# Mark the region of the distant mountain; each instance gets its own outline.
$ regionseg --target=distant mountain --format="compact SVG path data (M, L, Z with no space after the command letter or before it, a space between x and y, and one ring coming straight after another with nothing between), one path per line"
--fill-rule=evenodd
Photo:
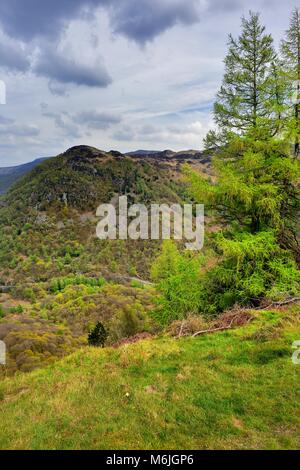
M109 202L117 194L128 194L134 202L141 203L164 200L175 202L178 200L178 193L174 189L175 181L178 177L177 166L160 159L150 159L146 157L130 157L115 151L106 152L86 145L80 145L69 149L56 157L41 162L30 171L19 180L8 191L5 200L10 204L17 200L24 201L26 208L33 207L43 210L62 204L77 210L86 210L94 209L100 201Z
M124 157L143 160L148 159L155 160L162 163L180 165L180 163L185 161L203 165L210 165L211 161L211 157L209 153L193 150L185 150L177 152L170 150L159 151L151 150L139 150L123 154L114 150L107 152L101 151L93 147L83 145L79 145L68 150L62 155L67 156L73 156L75 153L77 157L85 158L87 156L90 158L109 155L117 158ZM40 158L31 162L17 166L11 167L0 168L0 195L5 194L15 181L28 173L48 158Z
M161 160L168 161L176 161L178 162L186 160L187 161L197 161L202 164L211 164L211 153L205 151L189 150L185 150L176 152L169 149L161 151L145 150L139 150L127 153L126 155L135 158L145 158Z
M0 168L0 195L5 194L10 187L17 179L26 174L42 162L48 158L40 158L28 163L17 166Z
M135 150L137 151L128 152L124 155L131 156L141 155L145 156L154 154L159 153L159 151L147 150Z

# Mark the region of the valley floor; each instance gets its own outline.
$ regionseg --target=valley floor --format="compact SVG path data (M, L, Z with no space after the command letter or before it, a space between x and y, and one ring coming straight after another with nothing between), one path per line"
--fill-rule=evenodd
M300 306L294 305L282 310L255 312L256 319L246 326L224 332L192 338L175 339L168 337L147 340L133 345L125 345L118 349L100 349L85 348L47 368L27 374L21 374L0 383L0 449L236 449L296 449L300 447L300 366L292 363L292 343L300 338Z

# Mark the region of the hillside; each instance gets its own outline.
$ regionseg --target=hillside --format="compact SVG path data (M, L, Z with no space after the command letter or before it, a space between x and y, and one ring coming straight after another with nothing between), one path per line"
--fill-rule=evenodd
M26 283L44 281L51 277L77 272L84 274L96 273L100 276L102 271L134 276L138 273L142 278L147 276L148 265L147 259L152 257L152 251L157 248L157 243L111 241L107 243L99 241L96 237L96 209L101 204L115 201L116 196L126 194L130 203L180 202L186 197L179 166L158 160L150 161L146 158L135 160L117 152L106 153L90 147L82 146L70 149L66 152L39 165L14 185L3 200L0 210L0 229L2 234L0 279L4 285L8 284L13 285L26 280ZM144 253L143 258L139 255L140 250ZM147 257L145 249L151 251Z
M9 348L7 373L13 374L17 371L26 372L46 365L86 345L89 330L100 320L106 325L110 333L108 344L112 344L123 338L144 332L155 333L160 327L148 313L154 308L157 295L153 286L149 283L151 266L160 249L160 241L100 241L96 236L96 209L102 203L114 202L117 195L127 194L130 203L181 202L187 198L184 183L181 177L181 162L164 158L152 159L147 157L132 158L117 152L107 153L91 147L79 146L68 150L60 155L43 162L13 185L0 204L0 340L5 341ZM207 165L198 160L193 165L207 171Z
M126 194L132 203L190 202L186 181L182 176L182 164L187 162L210 182L212 171L209 155L175 155L168 151L157 157L146 155L127 156L115 151L107 152L81 145L41 163L15 183L1 200L0 211L0 338L7 346L7 364L0 367L0 449L294 449L299 447L299 367L292 363L292 345L300 336L300 304L295 302L285 308L267 307L263 310L229 309L204 315L202 310L189 310L182 316L181 305L205 291L204 274L216 265L216 255L212 249L218 227L213 219L207 221L207 238L205 249L194 257L186 254L180 245L161 247L161 241L99 240L96 236L96 209L100 203L115 202L118 195ZM100 321L107 334L105 349L88 347L89 334ZM166 280L163 291L152 270L156 262L159 276L173 264L184 270ZM211 291L223 285L212 278ZM266 305L270 305L271 299L264 299ZM200 330L203 335L191 337ZM252 267L252 248L249 257Z
M291 344L300 333L300 304L280 310L240 312L240 319L246 314L246 324L229 331L192 338L176 339L164 336L113 349L104 350L84 348L71 356L45 369L2 381L0 385L0 449L213 449L298 449L300 444L299 426L300 422L299 366L293 365L291 359Z
M0 168L0 195L5 194L14 183L18 179L29 172L43 161L46 159L44 158L40 158L31 162L16 166L12 167L6 167Z

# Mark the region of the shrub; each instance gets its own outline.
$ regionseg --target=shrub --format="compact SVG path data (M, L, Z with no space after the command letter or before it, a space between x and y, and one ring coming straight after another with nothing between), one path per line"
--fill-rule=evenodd
M130 284L132 288L140 289L144 289L145 287L145 285L141 282L137 280L132 280Z
M33 289L28 287L23 290L22 296L24 300L27 300L33 302L36 300L35 295Z
M216 315L238 304L246 306L258 306L263 297L275 301L288 297L300 295L300 273L290 252L282 249L277 243L275 235L271 230L254 234L243 232L225 236L222 232L217 235L215 241L215 249L219 256L219 261L216 266L201 272L202 258L186 252L180 254L174 245L171 250L169 244L163 247L163 251L154 264L154 271L157 282L157 288L161 294L154 315L160 323L167 324L174 320L183 320L188 313L209 316Z
M0 319L4 318L5 314L3 307L0 305Z
M20 305L18 305L18 306L10 308L9 311L10 313L15 314L22 314L24 311L23 307Z
M300 273L290 253L280 248L276 241L275 235L271 232L260 232L256 234L236 233L234 239L227 239L222 234L217 237L217 248L222 257L220 263L214 268L203 275L201 279L202 286L199 307L204 314L217 314L231 307L236 303L243 305L257 306L264 297L274 301L300 293Z
M162 253L154 263L152 270L152 277L157 283L157 287L161 295L158 301L158 306L154 313L155 318L162 324L167 324L174 320L179 320L185 318L188 313L198 313L199 309L200 295L200 268L203 261L202 257L191 252L185 252L181 254L178 250L175 243L169 241L163 244Z
M73 276L62 278L55 279L51 284L50 291L53 293L57 293L63 291L66 287L70 286L74 286L83 285L93 287L100 287L105 286L106 282L104 278L90 278L80 275L76 276Z

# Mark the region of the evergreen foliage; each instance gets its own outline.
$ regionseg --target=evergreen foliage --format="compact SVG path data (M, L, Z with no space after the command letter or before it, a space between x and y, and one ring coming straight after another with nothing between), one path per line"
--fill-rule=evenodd
M263 298L273 301L280 301L287 297L291 297L300 293L300 274L290 253L280 248L273 233L267 231L254 234L246 233L235 233L233 238L225 237L222 233L217 237L216 248L220 256L219 262L213 269L206 272L202 277L201 281L202 287L200 297L199 308L206 314L214 315L237 304L245 306L258 306Z
M281 50L283 61L284 80L286 92L288 134L290 138L294 143L294 153L297 158L300 154L300 9L295 8L292 14L289 28L286 33L286 36L281 45Z
M91 330L88 337L88 344L91 346L104 348L106 341L108 337L108 334L104 326L101 322L98 322L94 329Z
M265 28L260 21L259 14L250 12L249 18L242 18L242 32L238 39L229 36L228 53L225 59L225 73L222 86L217 96L215 107L215 120L219 127L222 135L232 132L242 134L260 125L270 132L274 132L278 124L274 105L280 105L282 97L277 84L277 59L272 37L265 32Z
M217 181L212 181L187 168L186 172L190 183L191 194L195 200L205 204L207 213L214 217L220 226L220 231L214 238L215 253L220 257L217 266L203 274L201 278L201 292L199 308L203 313L216 314L238 303L244 305L258 305L263 298L277 300L300 293L300 274L295 261L299 258L297 249L292 250L292 241L296 240L299 232L300 188L299 184L300 162L292 157L288 146L284 141L269 137L260 139L257 130L242 137L235 137L214 159L214 167Z
M63 291L67 286L71 286L82 285L93 287L103 287L106 283L105 279L103 278L88 278L82 275L76 275L78 276L73 276L62 278L60 278L53 280L50 288L51 292L55 293Z
M165 241L162 248L162 252L153 264L152 273L152 278L156 281L158 289L161 294L156 311L154 313L155 318L162 324L166 324L173 320L183 319L189 314L198 313L199 309L200 293L199 289L200 269L203 260L203 256L196 256L190 252L186 252L180 253L174 241Z
M243 137L236 137L221 151L215 156L213 164L217 179L215 183L193 171L186 169L190 183L190 190L193 197L198 201L205 204L218 218L218 222L224 225L231 224L234 228L244 229L253 233L270 228L282 233L289 227L297 228L299 218L298 213L300 209L300 190L299 186L300 162L290 157L290 146L283 141L272 138L259 139L258 130Z

